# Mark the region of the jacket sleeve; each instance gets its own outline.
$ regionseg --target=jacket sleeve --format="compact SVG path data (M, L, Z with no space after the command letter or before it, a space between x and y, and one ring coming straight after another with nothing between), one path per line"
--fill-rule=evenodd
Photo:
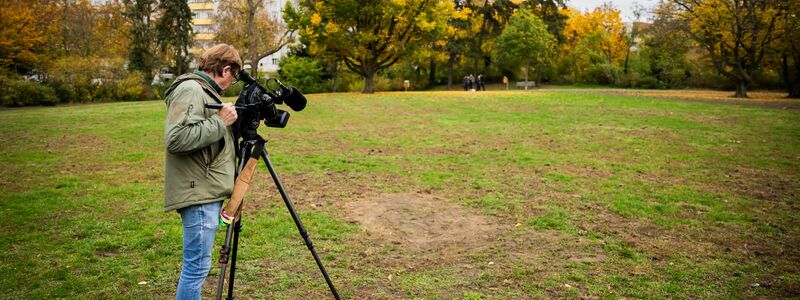
M205 110L203 98L205 95L201 89L194 89L183 87L173 91L169 97L173 98L169 103L165 132L165 137L166 151L173 154L184 155L207 147L223 138L227 128L217 114L215 114L208 118L205 117Z

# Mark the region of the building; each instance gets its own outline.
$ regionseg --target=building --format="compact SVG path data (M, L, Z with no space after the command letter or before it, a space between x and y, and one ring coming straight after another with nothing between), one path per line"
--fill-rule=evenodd
M188 4L193 14L194 46L190 51L193 55L198 55L208 48L214 45L214 39L215 35L214 28L214 19L218 6L218 0L188 0ZM259 71L272 73L277 71L279 59L288 53L288 47L284 47L275 53L262 59L259 62ZM268 14L273 18L283 23L282 9L289 0L265 0L265 8ZM245 68L249 67L246 62Z
M214 17L218 4L216 1L208 0L188 0L188 4L193 16L192 25L194 36L194 44L190 51L192 54L196 55L201 54L203 50L213 46L214 32L213 26L214 24Z

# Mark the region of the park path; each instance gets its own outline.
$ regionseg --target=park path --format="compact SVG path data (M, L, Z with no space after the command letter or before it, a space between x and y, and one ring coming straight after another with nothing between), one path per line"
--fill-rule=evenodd
M697 90L659 90L637 89L607 88L568 88L546 87L529 90L531 92L563 92L614 95L632 97L645 97L672 100L713 103L767 107L779 109L800 109L800 99L790 99L785 97L786 93L769 91L753 91L748 93L751 98L743 99L739 99L731 97L733 92L729 91Z

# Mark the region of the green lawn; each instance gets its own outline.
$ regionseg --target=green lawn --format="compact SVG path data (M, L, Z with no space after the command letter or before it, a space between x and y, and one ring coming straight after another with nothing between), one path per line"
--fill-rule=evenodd
M800 296L800 111L744 106L569 93L512 93L412 92L402 93L310 95L307 110L293 113L287 129L261 128L273 160L341 295L346 298L503 299L554 298L791 298ZM0 296L7 299L98 298L173 298L180 270L181 244L180 218L175 212L163 213L162 192L164 103L159 101L2 110L0 121ZM236 287L239 298L314 299L330 295L263 166L246 201ZM482 247L421 252L372 234L351 219L346 204L394 193L430 195L464 211L494 220L497 229ZM205 296L212 296L216 286L207 281ZM209 280L214 280L220 269L214 263Z

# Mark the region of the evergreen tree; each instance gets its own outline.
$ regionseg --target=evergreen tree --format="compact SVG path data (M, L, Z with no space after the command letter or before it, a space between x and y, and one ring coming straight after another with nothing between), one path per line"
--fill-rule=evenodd
M153 47L154 41L153 37L154 25L152 20L152 16L156 4L156 0L125 0L125 17L130 23L130 33L131 43L129 53L128 69L131 71L141 71L144 75L146 86L149 86L153 78L153 71L155 63Z
M189 62L189 46L191 45L193 36L192 31L192 14L190 9L186 0L161 0L159 5L160 17L155 26L156 34L156 39L159 51L162 55L173 60L174 64L172 68L175 74L181 74L187 71Z

